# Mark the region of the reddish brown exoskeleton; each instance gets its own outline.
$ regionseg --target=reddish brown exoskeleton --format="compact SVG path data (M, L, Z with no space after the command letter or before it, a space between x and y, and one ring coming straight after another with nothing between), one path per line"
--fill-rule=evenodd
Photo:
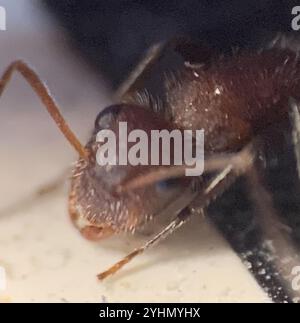
M253 164L255 150L251 143L253 138L267 127L288 117L289 106L300 100L300 63L296 52L288 49L274 47L257 52L241 51L227 58L209 55L198 46L177 40L153 46L119 91L120 102L103 110L96 119L93 135L86 146L82 145L67 125L46 88L31 68L22 61L13 62L7 69L2 77L0 85L0 95L14 71L19 71L31 85L66 138L80 155L73 172L69 201L69 210L71 219L86 239L98 240L120 232L133 232L169 207L175 215L171 223L143 246L130 254L108 270L97 276L102 279L115 272L134 257L159 240L167 236L186 221L197 210L202 210L240 175L246 173ZM186 166L104 166L99 166L96 161L96 151L98 146L95 136L100 129L110 129L116 132L120 121L127 121L130 129L144 129L147 133L154 129L205 129L205 151L208 157L205 166L205 171L216 173L209 182L201 185L201 179L183 177ZM185 64L174 79L166 83L166 95L167 99L162 111L155 109L150 100L135 100L135 92L145 73L169 46L184 56ZM172 205L183 192L187 193L186 204L172 208ZM162 184L166 184L163 190L157 188Z

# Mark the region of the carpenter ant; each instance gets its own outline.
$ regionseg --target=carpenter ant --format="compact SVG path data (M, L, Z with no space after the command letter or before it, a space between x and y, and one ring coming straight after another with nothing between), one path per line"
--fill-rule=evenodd
M279 48L275 46L259 51L240 51L229 57L218 57L202 47L185 40L177 38L151 47L145 57L117 92L118 104L107 107L96 118L93 134L86 146L82 145L64 120L48 91L34 71L24 62L16 61L9 65L2 77L0 85L0 96L14 71L20 72L40 98L53 119L65 137L80 155L73 172L69 200L69 211L72 221L86 239L98 240L120 232L133 232L139 227L171 206L184 191L188 193L184 205L173 207L172 211L175 217L165 228L143 246L135 250L109 269L97 276L101 280L115 272L137 255L178 228L193 214L200 212L238 177L249 172L253 165L255 157L255 138L267 127L288 118L291 107L297 108L300 97L300 62L297 53L287 48ZM116 130L119 121L126 121L132 129L139 128L149 132L152 129L204 129L206 158L205 171L213 173L209 180L204 183L200 178L187 178L182 175L187 166L116 166L104 167L97 164L95 155L98 146L95 139L98 131L102 129ZM185 62L178 75L171 80L166 81L166 101L162 110L156 108L152 101L144 98L137 100L137 90L146 73L169 47L183 56Z

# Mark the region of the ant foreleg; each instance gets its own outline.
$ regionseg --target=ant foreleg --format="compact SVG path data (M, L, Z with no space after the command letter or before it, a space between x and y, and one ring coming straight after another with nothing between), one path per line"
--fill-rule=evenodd
M192 201L188 206L184 206L171 223L169 224L160 232L154 237L143 245L142 247L138 248L129 254L107 270L99 274L97 277L101 280L115 273L135 257L143 252L150 247L164 239L181 226L198 210L202 212L205 207L231 185L239 176L244 174L252 165L252 163L248 163L244 164L242 160L245 153L252 155L252 145L248 146L238 154L242 154L241 162L243 166L238 166L229 164L210 181L204 190L200 192L195 192L195 195Z
M179 37L174 37L168 41L164 41L157 43L153 45L148 49L143 57L137 65L132 71L124 82L120 86L115 93L115 97L116 101L124 101L134 93L138 88L142 82L146 74L159 59L163 57L166 51L171 47L175 51L182 56L186 63L190 64L192 66L193 64L206 63L212 56L212 51L208 47L203 44L201 46L193 42L188 38L188 37L183 36Z
M140 254L150 247L166 238L168 236L174 231L183 225L190 217L192 213L189 207L185 207L175 218L170 224L169 224L160 232L150 240L148 241L142 246L136 249L107 270L97 275L98 279L102 280L111 275L115 273L125 265L130 262L133 258Z
M124 182L122 182L116 187L116 191L119 193L128 191L148 186L160 181L169 179L173 178L184 177L187 169L190 169L184 163L183 165L173 166L159 167L156 169L150 170L147 174L139 175ZM232 165L235 170L241 169L242 173L253 161L254 153L250 153L254 144L252 142L247 148L238 153L228 154L222 154L214 155L208 158L204 162L204 173L220 172L223 169L228 165Z

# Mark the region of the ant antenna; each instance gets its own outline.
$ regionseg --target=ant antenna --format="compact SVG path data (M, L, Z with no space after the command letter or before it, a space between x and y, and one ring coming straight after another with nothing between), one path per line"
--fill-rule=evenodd
M39 97L54 121L63 134L64 136L75 149L79 154L80 156L86 160L88 159L88 155L87 151L77 138L68 125L64 119L58 107L51 96L49 91L44 83L40 79L36 73L25 62L18 60L11 63L7 68L3 74L0 80L0 96L11 78L14 71L18 71L25 79L30 85L34 91Z

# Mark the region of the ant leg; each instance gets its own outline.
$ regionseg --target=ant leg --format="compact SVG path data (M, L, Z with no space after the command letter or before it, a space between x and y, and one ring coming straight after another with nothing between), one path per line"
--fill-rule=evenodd
M173 232L185 223L193 214L197 213L197 210L203 212L204 208L227 188L241 175L245 173L253 165L248 163L239 167L234 166L233 164L229 164L211 180L204 190L200 192L196 192L192 201L189 205L184 207L177 215L173 221L154 237L139 248L136 249L118 262L107 270L97 275L98 279L102 280L115 273L135 257L143 252L150 247L169 236ZM247 146L244 150L238 154L247 152L252 155L252 151Z
M168 44L161 42L151 46L146 52L144 56L138 64L129 75L121 85L120 85L115 94L115 101L125 101L139 86L142 81L143 77L148 70L156 63L163 54L163 53L166 48Z
M84 147L77 138L68 125L61 114L58 107L51 96L47 88L43 83L35 72L24 62L19 60L13 62L7 67L0 80L0 96L11 78L14 71L18 71L25 79L30 85L35 92L41 100L52 118L65 137L69 142L72 145L82 158L87 159L88 155Z
M204 44L199 45L194 43L187 37L175 37L168 41L163 41L155 44L150 47L146 52L144 56L141 60L129 75L125 81L120 85L115 94L115 101L123 101L127 99L130 95L135 92L142 82L146 74L151 68L165 53L169 48L173 48L177 52L183 57L187 64L192 65L197 62L198 63L203 63L209 60L212 55L210 48Z
M174 220L159 233L154 237L139 248L136 249L107 270L97 275L99 280L103 280L109 276L115 273L119 270L126 264L130 262L133 258L142 253L147 249L152 246L156 243L164 239L174 231L180 227L190 218L191 214L189 207L186 207L178 214Z
M297 166L298 176L300 180L300 117L299 108L300 104L293 98L289 98L289 104L290 110L289 108L290 116L290 120L292 127L292 136L294 148L295 156L296 156Z
M137 175L137 176L119 184L116 188L116 192L120 193L139 188L148 186L160 181L169 179L173 178L184 177L187 169L190 168L185 165L180 165L176 166L159 167L156 169L151 170L144 175ZM245 169L248 165L252 163L254 155L249 153L253 148L253 142L244 149L237 154L219 154L215 156L210 157L204 161L205 168L204 169L204 173L212 173L210 172L220 171L230 164L237 170L238 168Z

